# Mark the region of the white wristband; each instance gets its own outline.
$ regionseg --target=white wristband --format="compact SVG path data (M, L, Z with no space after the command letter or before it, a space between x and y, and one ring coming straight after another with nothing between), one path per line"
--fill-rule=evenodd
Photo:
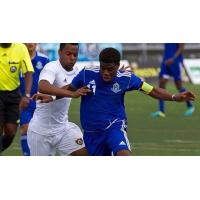
M175 100L176 95L174 93L171 98L172 98L172 101L176 101Z
M56 96L51 96L53 99L53 101L56 100Z

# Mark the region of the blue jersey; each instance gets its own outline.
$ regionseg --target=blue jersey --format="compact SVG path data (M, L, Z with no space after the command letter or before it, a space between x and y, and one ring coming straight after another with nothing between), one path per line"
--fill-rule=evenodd
M179 44L177 43L166 43L164 46L165 50L164 48L164 52L163 61L165 61L170 58L173 58L175 55L179 47ZM182 62L183 60L183 56L181 53L175 60L175 62Z
M33 94L37 93L38 89L38 82L40 73L43 68L49 61L49 60L45 55L38 52L36 52L36 54L34 58L32 60L32 64L34 68L33 79L31 91L30 95L32 96ZM30 100L30 102L27 108L23 110L20 114L20 125L26 124L29 123L33 115L34 111L36 107L36 102L32 100ZM20 77L20 90L22 95L25 95L25 78L23 74L21 72Z
M119 120L125 120L126 116L124 102L124 96L127 91L136 90L140 89L142 85L142 80L130 72L126 72L118 71L116 76L112 81L108 83L104 82L99 72L99 67L92 68L84 68L73 80L71 84L74 88L79 88L83 86L87 86L91 89L92 93L82 97L81 102L81 109L80 113L81 121L82 128L86 131L100 131L105 130L111 126L115 122Z
M37 93L38 89L38 82L40 73L43 68L49 61L49 60L46 55L39 53L41 52L36 52L36 53L35 57L32 60L32 64L34 68L33 79L31 91L30 95L32 96L33 94ZM20 74L20 90L22 95L25 95L25 78L23 74Z

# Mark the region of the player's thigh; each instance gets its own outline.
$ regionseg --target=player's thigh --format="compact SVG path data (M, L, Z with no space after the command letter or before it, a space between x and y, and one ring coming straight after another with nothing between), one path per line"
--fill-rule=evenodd
M2 94L0 92L0 136L3 132L3 128L4 118L4 104L2 98L1 99Z
M181 72L182 64L183 63L176 63L174 64L173 65L172 71L173 75L173 76L175 83L179 81L182 82Z
M108 133L107 142L110 148L114 155L118 155L116 154L121 151L124 152L131 152L131 149L129 141L127 135L126 126L125 122L121 122L114 125L114 127L110 129Z
M27 136L28 145L30 149L30 152L31 156L50 156L53 151L53 147L51 143L51 139L43 135L38 134L33 131L30 129L28 129Z
M111 152L106 143L106 137L107 133L103 132L86 132L85 130L84 135L84 140L86 148L88 152L89 156L104 156L111 155Z
M18 124L14 123L4 123L3 127L4 131L4 134L9 137L14 137L16 134L18 126Z
M63 155L70 155L74 153L72 152L76 152L82 149L83 151L80 151L81 155L82 154L84 150L85 153L84 147L85 149L85 145L83 139L83 135L80 129L77 125L73 123L69 123L68 128L67 126L65 130L62 134L58 134L57 138L58 136L59 138L60 136L59 141L56 145L56 148L58 152L58 154Z
M20 95L16 92L12 92L7 95L7 98L5 102L5 123L7 123L18 124L19 122L19 109Z

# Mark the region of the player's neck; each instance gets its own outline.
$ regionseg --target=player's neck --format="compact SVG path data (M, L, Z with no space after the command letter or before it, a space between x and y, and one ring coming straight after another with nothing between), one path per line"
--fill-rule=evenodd
M29 51L30 58L33 59L35 57L36 53L36 51Z

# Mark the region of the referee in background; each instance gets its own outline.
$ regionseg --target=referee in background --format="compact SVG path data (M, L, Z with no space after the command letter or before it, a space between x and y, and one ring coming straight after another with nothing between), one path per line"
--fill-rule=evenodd
M25 45L21 43L0 43L0 153L6 149L10 146L16 134L19 121L19 111L24 109L29 104L31 85L32 87L32 74L34 71L28 51ZM19 78L20 73L23 73L25 76L25 96L21 97L20 95L19 88L20 83Z

